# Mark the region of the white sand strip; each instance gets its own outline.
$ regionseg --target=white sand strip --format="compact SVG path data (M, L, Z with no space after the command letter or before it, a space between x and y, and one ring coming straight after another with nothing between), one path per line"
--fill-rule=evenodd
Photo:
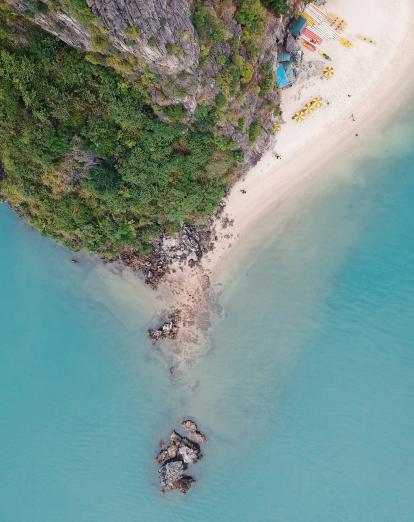
M258 225L263 214L279 203L301 180L316 173L347 147L352 147L357 139L356 134L367 133L370 126L385 124L414 91L413 87L414 51L414 2L409 0L329 0L326 9L349 22L343 36L353 43L352 49L346 48L337 41L325 40L321 47L333 58L333 62L325 62L335 68L335 76L327 81L317 77L298 84L282 92L282 109L285 122L274 150L266 153L260 162L240 181L234 186L227 200L226 212L234 222L231 239L225 238L229 230L219 231L219 238L214 251L204 262L204 269L213 270L223 256L232 255L227 244L234 243L237 236L241 237L254 224ZM302 124L291 120L292 115L319 94L325 100L324 106L307 117ZM323 60L318 54L305 50L305 60ZM378 45L373 45L356 38L360 33L376 41ZM280 155L282 159L275 159L275 151Z

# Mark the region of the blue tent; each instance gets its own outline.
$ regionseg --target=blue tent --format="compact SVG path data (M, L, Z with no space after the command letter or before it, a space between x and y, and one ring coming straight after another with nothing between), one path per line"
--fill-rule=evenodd
M278 66L276 73L277 79L277 83L279 88L283 88L287 86L288 85L288 81L286 75L286 73L284 67L280 65L281 66Z
M302 31L305 27L307 23L307 21L304 17L300 16L299 18L293 25L290 29L290 33L296 38L299 37Z

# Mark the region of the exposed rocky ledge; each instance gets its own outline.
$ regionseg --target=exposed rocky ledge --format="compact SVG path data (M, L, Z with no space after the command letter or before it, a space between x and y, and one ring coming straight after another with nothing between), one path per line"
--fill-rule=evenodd
M181 423L181 427L188 433L188 437L182 436L177 431L172 431L167 444L161 443L161 449L156 458L156 462L162 466L159 469L160 490L163 492L175 490L179 491L183 494L187 493L191 487L196 481L192 476L186 473L189 465L197 463L202 457L200 444L206 441L206 436L199 431L196 423L190 419L186 419Z
M154 329L148 329L148 335L152 342L155 342L161 339L175 339L178 333L181 316L180 310L175 310L169 314L166 319L162 322L160 326Z

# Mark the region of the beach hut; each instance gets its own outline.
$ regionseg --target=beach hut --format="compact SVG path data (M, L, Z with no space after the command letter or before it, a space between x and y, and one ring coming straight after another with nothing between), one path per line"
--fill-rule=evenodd
M280 51L282 52L278 52L277 59L279 63L286 62L291 62L292 58L291 59L291 54L285 51Z
M277 68L276 72L277 84L279 88L283 88L288 86L288 81L286 75L285 69L282 64Z
M300 16L293 24L290 29L289 28L291 34L296 38L298 38L301 34L304 28L306 27L307 21L303 16Z

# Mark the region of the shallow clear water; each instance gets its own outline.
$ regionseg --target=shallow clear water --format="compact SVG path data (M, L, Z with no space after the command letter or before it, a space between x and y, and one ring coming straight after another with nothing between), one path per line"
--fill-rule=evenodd
M69 262L72 256L23 225L4 207L0 208L0 320L1 324L0 377L2 396L0 407L0 522L86 522L173 521L314 522L411 522L414 518L414 215L414 118L406 116L398 125L363 142L347 160L307 183L239 246L232 258L231 278L222 289L223 316L211 333L211 351L188 376L172 384L144 337L154 312L144 299L134 299L115 278L84 258L79 266ZM204 460L193 468L200 483L185 497L174 495L159 496L153 457L158 439L187 413L199 418L209 437Z

